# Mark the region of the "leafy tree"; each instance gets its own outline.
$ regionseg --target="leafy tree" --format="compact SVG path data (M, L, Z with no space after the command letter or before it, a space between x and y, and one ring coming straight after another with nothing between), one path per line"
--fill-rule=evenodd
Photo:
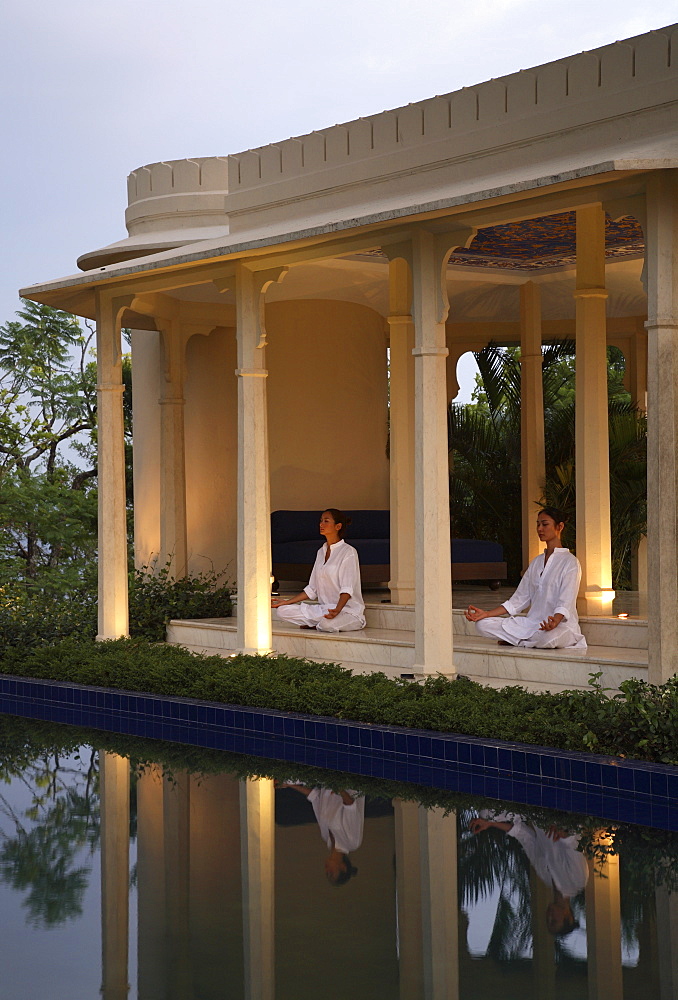
M0 817L3 821L0 837L0 879L15 891L24 893L28 923L36 927L51 927L81 915L83 896L88 885L91 866L90 858L99 845L99 827L98 776L96 753L92 751L88 762L75 758L63 760L58 753L36 757L22 769L19 780L31 793L29 805L18 810L7 795L0 795ZM3 767L0 775L5 782L16 776Z
M520 355L518 349L489 346L475 355L479 370L473 404L465 406L452 403L447 414L451 457L450 500L453 535L460 537L482 537L502 543L512 582L518 582L522 561L522 522L520 476ZM608 348L608 376L613 583L618 589L629 588L631 557L646 530L646 418L635 409L623 385L624 360L617 348ZM562 341L543 348L543 379L546 453L546 478L542 500L571 514L565 542L575 548L575 453L574 342Z
M96 365L92 359L93 330L88 324L83 328L75 317L46 306L23 300L17 319L0 326L0 573L5 582L52 594L71 593L79 587L91 588L95 576L97 503L96 486ZM131 461L131 403L127 392L125 404L129 465ZM126 387L132 386L129 362L125 366ZM131 497L131 473L128 492Z

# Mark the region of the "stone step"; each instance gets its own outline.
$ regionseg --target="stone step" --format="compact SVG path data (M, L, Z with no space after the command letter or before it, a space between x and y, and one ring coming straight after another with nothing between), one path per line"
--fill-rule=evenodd
M519 684L535 690L546 689L587 688L590 674L601 671L601 685L617 690L623 680L633 677L647 679L647 651L638 648L592 645L586 650L531 650L503 647L477 636L459 635L455 637L454 662L456 671L482 683L495 685ZM366 673L380 671L394 677L414 673L415 654L413 632L409 630L367 628L356 633L327 634L275 624L273 628L273 645L276 652L326 662L338 663L355 672ZM229 656L237 649L236 623L234 618L190 621L171 621L168 627L168 642L182 645L194 651Z
M588 644L592 646L617 646L633 649L648 649L648 630L647 621L643 619L610 617L601 618L581 617L580 626ZM392 629L414 631L415 625L415 606L402 606L383 603L365 605L365 615L368 628ZM454 633L455 637L460 636L478 637L473 624L467 621L461 608L452 611Z

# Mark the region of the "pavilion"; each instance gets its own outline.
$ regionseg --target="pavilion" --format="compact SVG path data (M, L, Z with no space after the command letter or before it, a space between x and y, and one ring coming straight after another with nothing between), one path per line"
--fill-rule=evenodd
M457 393L456 366L461 355L493 341L521 345L523 550L525 563L536 554L531 521L545 475L540 345L559 336L576 339L576 414L577 554L583 569L581 605L593 645L631 649L631 657L607 657L613 684L630 674L661 682L678 671L678 25L670 27L397 109L229 156L155 163L133 170L128 180L127 239L81 256L80 274L23 289L23 296L96 320L99 406L99 637L127 634L127 563L120 329L131 328L134 381L135 551L138 564L171 559L175 573L231 565L238 581L237 625L171 626L170 640L222 651L302 651L314 657L346 660L341 643L363 643L356 660L383 669L535 680L522 669L527 662L552 686L586 682L569 674L560 654L475 647L452 612L446 409ZM410 634L410 640L366 635L303 640L272 630L270 610L270 510L328 507L391 509L391 608L374 609L372 625ZM651 610L648 624L612 620L606 345L622 348L631 398L648 414L648 538L638 555L636 581Z

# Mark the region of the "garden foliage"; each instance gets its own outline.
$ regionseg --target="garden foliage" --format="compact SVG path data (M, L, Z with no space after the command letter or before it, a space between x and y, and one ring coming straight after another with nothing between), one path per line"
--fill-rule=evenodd
M635 680L623 681L621 694L611 697L595 681L590 691L533 693L512 685L499 691L461 678L432 677L420 684L386 678L384 674L354 675L340 666L281 656L238 656L228 659L217 656L197 656L180 647L154 644L139 638L94 644L70 639L53 646L6 649L0 666L4 673L323 716L462 734L478 737L526 743L678 764L678 676L659 687Z

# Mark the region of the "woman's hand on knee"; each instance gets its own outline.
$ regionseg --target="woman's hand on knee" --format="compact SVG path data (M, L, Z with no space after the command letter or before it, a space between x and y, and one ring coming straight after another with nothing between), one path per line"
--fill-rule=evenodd
M467 620L472 622L476 622L487 617L487 612L472 605L469 605L465 613L465 616Z
M560 613L553 616L549 616L546 620L541 622L540 626L540 630L546 631L550 631L554 629L564 620L564 616Z
M324 616L325 618L329 619L333 619L340 613L340 609L335 608L328 611Z

